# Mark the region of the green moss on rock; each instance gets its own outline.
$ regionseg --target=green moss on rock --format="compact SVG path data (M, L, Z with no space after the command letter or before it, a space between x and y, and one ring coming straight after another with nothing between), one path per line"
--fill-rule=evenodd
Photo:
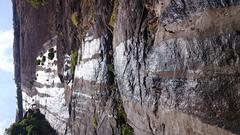
M113 29L116 21L117 15L118 10L119 2L118 0L114 0L112 1L113 3L113 8L111 16L109 22L109 24Z
M121 124L121 135L134 135L134 131L132 127L127 124L123 124L122 126Z
M44 6L46 4L47 0L26 0L27 2L31 4L34 8L39 8L40 6Z
M124 109L123 105L121 101L120 100L117 104L116 108L117 114L117 120L120 128L120 132L121 134L119 135L134 135L134 130L127 122L127 115Z
M97 118L97 116L95 115L93 115L92 122L93 127L96 129L98 125Z
M71 66L71 70L72 74L74 74L76 65L77 65L78 56L78 52L76 49L75 51L71 51L71 56L70 54L71 58L71 63L70 61Z
M78 12L74 12L74 14L73 12L71 16L71 20L73 24L73 25L77 27L79 23L78 18L78 14L79 16Z

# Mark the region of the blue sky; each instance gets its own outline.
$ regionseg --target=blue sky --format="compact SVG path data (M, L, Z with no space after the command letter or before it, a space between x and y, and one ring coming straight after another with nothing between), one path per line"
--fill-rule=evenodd
M12 23L13 25L12 18L12 7L11 0L0 0L0 109L1 107L0 116L0 135L3 135L5 128L9 126L15 119L16 105L16 99L15 86L13 74L13 59L12 52L13 36Z

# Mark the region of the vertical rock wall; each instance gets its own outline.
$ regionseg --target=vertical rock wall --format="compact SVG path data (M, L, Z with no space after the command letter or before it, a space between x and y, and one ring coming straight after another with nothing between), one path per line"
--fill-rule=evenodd
M230 134L234 133L239 134L239 112L240 108L239 103L240 78L239 73L239 50L240 46L239 25L239 1L196 1L186 0L182 1L178 0L153 2L146 3L142 2L143 5L139 6L140 1L128 2L121 0L114 34L114 61L117 77L118 84L129 121L134 129L136 134L208 134ZM151 31L151 27L156 28ZM144 13L146 9L148 14Z

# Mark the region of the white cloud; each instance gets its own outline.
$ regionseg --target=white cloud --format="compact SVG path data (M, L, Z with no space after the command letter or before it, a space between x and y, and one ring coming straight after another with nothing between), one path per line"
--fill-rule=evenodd
M14 120L4 120L0 119L0 135L4 135L6 127L7 128L9 128L12 123L14 123Z
M0 128L0 135L4 135L5 129Z
M12 30L4 31L0 31L0 70L9 72L13 72L13 57L12 53L13 43L13 30L11 29Z
M5 129L7 125L7 123L4 119L3 121L0 121L0 135L4 135Z
M1 129L0 127L0 135L4 135L4 129Z

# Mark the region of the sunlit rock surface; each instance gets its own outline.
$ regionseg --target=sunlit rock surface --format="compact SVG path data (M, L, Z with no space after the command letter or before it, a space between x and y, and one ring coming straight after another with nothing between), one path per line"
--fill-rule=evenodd
M36 65L36 71L35 80L30 80L29 83L31 83L32 87L31 88L31 92L25 92L23 89L23 108L27 111L28 109L35 108L40 108L40 110L44 115L45 113L46 118L50 123L52 127L58 131L58 132L64 134L67 127L67 123L69 116L68 111L68 107L65 100L65 95L64 90L65 92L64 84L61 82L57 72L57 65L56 44L56 37L51 40L43 45L45 47L43 51L38 55L41 55L37 57L37 60L41 60L41 61L39 65ZM52 49L53 51L54 56L52 60L48 58L49 50ZM45 58L45 61L42 60Z
M109 38L108 36L100 38L95 39L92 37L87 37L84 42L79 52L80 57L75 71L75 75L73 87L72 102L72 119L73 133L76 134L116 134L118 133L116 121L113 117L113 99L108 99L109 94L107 85L108 81L107 58L106 46L110 45L109 44ZM94 127L94 122L96 119L97 123Z

